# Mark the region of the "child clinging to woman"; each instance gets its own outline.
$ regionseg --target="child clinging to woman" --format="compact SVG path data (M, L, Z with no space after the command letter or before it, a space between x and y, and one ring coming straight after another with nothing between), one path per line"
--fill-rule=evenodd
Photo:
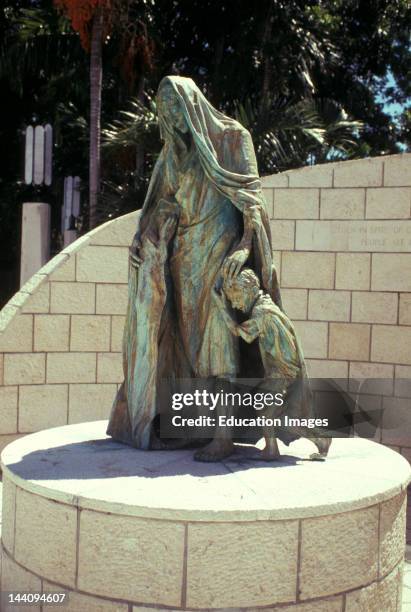
M293 324L283 311L273 301L269 295L261 291L259 279L251 268L244 268L235 278L224 278L221 294L214 290L214 298L219 305L224 319L232 333L242 338L245 342L250 343L258 339L259 349L264 370L264 379L259 387L276 392L283 391L285 401L283 407L269 406L264 409L264 416L274 418L287 414L301 419L312 418L312 397L309 387L304 359ZM254 458L265 460L277 460L280 455L277 442L277 436L287 444L300 437L310 437L318 449L318 453L311 455L312 459L321 459L326 456L331 442L330 438L313 437L306 427L274 428L262 427L266 445L264 450ZM227 299L233 307L249 316L243 323L239 323L230 315L226 306Z

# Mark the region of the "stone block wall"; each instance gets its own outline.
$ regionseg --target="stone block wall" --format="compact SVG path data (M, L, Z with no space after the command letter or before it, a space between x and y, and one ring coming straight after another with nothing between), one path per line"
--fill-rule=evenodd
M278 268L284 305L289 315L295 322L301 337L311 377L372 378L385 379L383 394L370 398L374 408L383 407L403 411L411 410L411 154L405 154L357 161L328 164L287 172L264 179L264 190L270 213L276 264ZM404 430L401 436L383 432L381 440L411 460L411 431ZM408 540L411 541L411 508L408 523Z
M132 213L97 228L68 247L38 272L8 303L0 313L0 449L19 435L69 423L106 418L122 376L121 344L127 303L128 249L135 231L137 213Z
M404 409L410 408L410 391L401 379L411 378L411 154L328 164L278 174L263 178L264 191L270 216L275 258L280 278L284 303L300 334L311 375L317 377L385 378L393 382L385 398L377 400ZM38 272L0 312L0 448L19 435L45 428L106 417L122 375L121 345L127 297L128 248L135 230L136 212L100 226L68 247ZM382 440L411 459L411 436L405 432L401 439Z

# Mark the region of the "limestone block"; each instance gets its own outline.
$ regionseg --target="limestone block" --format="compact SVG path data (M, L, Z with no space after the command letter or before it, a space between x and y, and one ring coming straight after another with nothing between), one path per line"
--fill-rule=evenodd
M77 281L90 282L127 283L128 277L128 248L124 247L106 246L87 246L76 254L77 261Z
M387 395L392 394L393 386L394 366L390 364L383 364L364 362L352 362L350 365L350 388L354 389L358 388L356 381L361 383L363 391L365 386L369 388L369 393L381 393ZM366 383L364 379L370 379L370 384Z
M125 284L97 284L96 289L96 314L109 314L124 315L126 314L128 299L128 286Z
M348 361L338 361L315 359L307 359L306 363L309 375L312 378L329 378L344 379L348 377Z
M384 576L403 560L406 542L405 538L406 532L406 508L407 504L406 491L395 497L381 504L381 510L379 534L380 542L380 577Z
M411 398L411 366L395 365L395 372L394 395L401 397L407 397Z
M32 350L33 342L33 316L29 314L17 314L13 317L12 317L4 331L0 333L0 352L29 352Z
M270 224L273 248L277 250L290 250L294 249L295 222L291 220L270 220Z
M370 283L370 274L371 258L370 254L354 253L338 253L336 261L336 289L350 289L365 290L369 289Z
M69 424L90 421L100 420L108 418L116 394L117 388L116 384L70 384L69 416L68 419Z
M333 166L330 164L318 164L318 165L306 167L289 172L289 187L332 187Z
M262 191L265 200L266 208L269 217L272 218L273 216L273 208L274 196L274 192L272 188L265 188L263 187Z
M310 358L327 358L327 348L328 336L327 323L322 322L300 321L296 321L295 325L297 333L302 345L304 356Z
M411 254L399 253L387 254L374 253L372 256L372 269L371 288L375 291L398 291L411 292Z
M34 332L34 351L69 351L70 318L69 315L45 314L35 315Z
M276 189L274 195L274 217L277 219L318 219L319 215L319 189Z
M4 365L4 356L1 352L0 355L0 385L3 385L3 381Z
M400 572L396 569L380 582L375 582L368 586L351 592L346 594L346 603L345 612L396 612L400 610L400 606L397 602L397 592L400 585Z
M271 175L262 177L262 184L263 188L282 187L288 187L288 182L289 178L287 173L279 173Z
M331 253L306 253L284 252L282 258L282 277L281 282L284 287L301 288L321 288L330 289L334 287L335 256Z
M365 207L365 189L361 188L345 188L340 189L321 189L320 218L323 219L363 219Z
M139 606L132 606L132 612L152 612L154 608L150 607L146 606L141 606L137 605ZM164 610L164 612L181 612L181 608L172 608L166 607L168 608L157 608L157 610Z
M241 608L241 610L249 612L257 612L262 609L266 612L342 612L343 598L341 597L327 597L323 599L317 599L313 602L309 602L287 606L282 605L268 608ZM133 612L152 612L153 608L145 606L133 606ZM181 608L156 608L159 610L164 610L164 612L181 612ZM239 608L229 608L234 612L241 612Z
M287 314L292 320L297 319L303 320L307 318L307 302L308 294L307 290L303 289L281 289L282 304Z
M282 252L280 251L272 251L272 262L276 269L277 277L279 284L281 281L281 270Z
M41 579L23 568L13 561L14 560L3 550L2 559L1 588L2 591L7 591L39 593L42 592ZM16 605L10 605L10 608L5 607L5 612L11 612L16 610ZM22 605L19 610L27 610L27 605ZM34 610L40 610L40 604L38 607L34 607ZM33 610L32 604L29 609Z
M411 186L411 159L410 155L404 154L405 155L391 156L384 160L384 185L389 186Z
M75 256L61 255L62 260L61 264L53 270L50 271L49 281L75 281ZM53 263L56 258L54 258L49 264ZM41 269L44 271L44 268Z
M0 434L8 434L17 432L17 412L18 390L16 386L8 386L4 387L0 387Z
M364 324L340 323L330 323L329 353L330 359L342 359L366 361L369 357L370 331L370 325Z
M4 315L6 314L7 310L12 311L14 308L14 312L15 312L22 308L29 296L26 292L20 290L12 296L0 312L0 331L3 331L8 324L8 321L5 321ZM12 313L8 312L8 319ZM42 278L46 278L43 275Z
M411 244L411 221L407 220L345 220L302 220L296 222L296 250L321 251L366 252L409 252Z
M95 312L95 283L65 282L53 282L51 285L51 299L50 312L56 313L91 314Z
M89 593L145 603L179 606L181 602L181 590L183 578L184 546L184 536L185 528L183 524L109 515L83 509L80 516L79 569L78 588Z
M139 215L139 211L135 211L115 219L104 224L95 229L90 235L89 245L116 246L130 246L137 228L137 219Z
M187 607L230 608L248 605L260 606L295 600L296 592L298 532L298 521L263 521L253 524L248 523L226 524L189 524L188 531L187 573ZM232 563L235 558L240 563Z
M0 334L3 334L11 323L19 314L20 303L16 304L11 302L15 302L15 298L19 297L23 297L21 293L17 293L12 300L9 301L0 311Z
M125 324L125 316L121 315L112 316L111 327L111 351L122 351L122 346L123 336Z
M339 163L334 166L334 187L376 187L382 185L383 171L383 162L381 158L370 158L353 161L347 161Z
M411 365L411 326L404 326L398 327L386 325L374 325L373 329L371 351L371 360L377 362L394 363L407 365Z
M24 385L20 386L19 397L19 431L27 433L59 426L67 423L68 398L68 386L64 384L54 385Z
M373 219L408 219L410 216L411 202L411 188L396 187L390 188L369 188L366 192L366 218Z
M303 520L302 524L300 590L301 599L307 599L336 593L354 588L377 579L378 563L378 539L376 535L378 531L378 506L376 505L361 510Z
M0 453L2 452L5 447L9 444L22 437L22 434L19 434L15 433L13 434L0 434Z
M17 295L24 293L25 294L33 294L37 293L40 288L43 284L47 284L46 278L46 274L42 271L35 274L29 279L27 281L20 289ZM64 257L61 259L64 261Z
M128 612L129 608L128 604L116 602L83 594L78 592L63 589L63 592L67 592L67 600L62 607L63 607L64 612ZM52 593L61 593L62 591L58 586L43 580L43 592ZM47 611L47 607L43 605L45 612ZM153 608L151 608L149 612L153 612Z
M309 291L308 309L308 319L331 321L349 321L350 315L350 294L348 291L312 290Z
M49 312L50 301L49 297L50 291L50 283L44 282L30 295L28 297L24 303L22 308L22 312L27 313L45 313Z
M397 321L398 299L397 294L392 293L374 292L353 292L352 297L352 322L363 322L378 323L395 324Z
M99 353L97 356L97 383L119 383L123 381L124 377L123 372L122 357L122 353Z
M343 612L343 598L341 596L337 597L327 598L294 605L277 607L268 609L267 612Z
M4 357L4 385L27 384L42 384L45 380L45 354L37 353L38 354L29 353L27 354L6 354Z
M401 293L400 295L399 314L399 325L411 325L411 294Z
M15 557L16 561L22 564L28 569L45 576L52 580L68 586L74 586L76 567L76 547L77 509L71 506L46 499L38 495L34 495L22 489L17 489L16 504L16 512Z
M409 398L389 397L383 397L383 411L382 443L392 446L401 446L411 448L411 421L410 402Z
M110 317L97 315L72 315L71 322L70 351L106 351L110 350Z
M10 554L14 554L15 523L16 495L16 487L12 481L7 476L3 476L2 499L2 531L1 536L3 545Z
M76 353L49 353L47 361L47 383L80 383L95 382L96 374L96 353Z

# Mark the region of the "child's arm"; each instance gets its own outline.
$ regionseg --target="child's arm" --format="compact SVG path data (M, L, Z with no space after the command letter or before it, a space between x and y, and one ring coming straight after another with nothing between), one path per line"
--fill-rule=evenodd
M233 334L240 337L248 343L250 343L258 337L259 333L257 322L253 319L248 320L239 325L236 322L230 315L228 311L226 298L223 293L221 295L213 288L212 293L213 298L219 307L225 322Z
M258 327L257 323L255 319L249 319L238 326L238 334L242 339L248 343L252 342L260 335L260 331Z
M226 324L232 333L237 336L239 335L239 326L236 322L231 316L228 311L226 298L223 293L219 294L215 289L212 289L212 297L215 302L219 308L222 315Z

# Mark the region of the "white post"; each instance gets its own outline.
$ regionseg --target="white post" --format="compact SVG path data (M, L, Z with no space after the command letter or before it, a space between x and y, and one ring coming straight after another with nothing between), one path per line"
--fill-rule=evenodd
M20 286L26 283L28 279L40 269L50 259L50 205L45 203L33 202L28 202L23 204L22 211L22 229L21 252L20 281Z
M63 240L64 240L63 244L64 248L73 242L77 239L77 230L71 230L69 229L64 231L64 236Z

